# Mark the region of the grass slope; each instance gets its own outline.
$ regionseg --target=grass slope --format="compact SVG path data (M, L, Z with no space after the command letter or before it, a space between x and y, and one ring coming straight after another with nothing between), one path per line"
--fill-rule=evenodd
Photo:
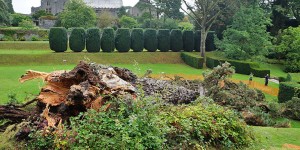
M281 128L263 127L253 127L255 136L256 138L256 142L253 147L249 148L250 149L256 150L257 149L282 149L284 144L291 144L300 146L300 129L298 128Z

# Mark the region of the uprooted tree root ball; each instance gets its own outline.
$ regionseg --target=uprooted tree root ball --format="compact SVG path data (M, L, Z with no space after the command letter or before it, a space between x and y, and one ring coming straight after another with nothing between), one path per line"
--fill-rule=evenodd
M2 118L11 120L11 123L19 123L25 120L34 124L34 126L39 126L43 128L48 126L53 127L57 127L61 121L63 122L68 121L70 117L79 115L80 112L85 112L90 109L93 109L97 111L104 106L107 111L111 106L105 103L114 98L128 99L133 100L138 96L157 96L169 103L179 104L182 103L189 103L195 100L200 96L202 89L189 89L183 86L176 85L169 81L164 81L147 78L138 79L137 76L127 69L102 65L91 63L89 64L82 61L71 71L56 71L49 73L29 70L27 73L20 78L20 82L26 82L26 81L38 78L43 79L46 83L38 95L31 103L37 101L36 109L30 112L25 111L15 106L0 106L0 117ZM26 126L23 128L21 136L25 137L29 132ZM142 93L139 88L139 87L141 87Z

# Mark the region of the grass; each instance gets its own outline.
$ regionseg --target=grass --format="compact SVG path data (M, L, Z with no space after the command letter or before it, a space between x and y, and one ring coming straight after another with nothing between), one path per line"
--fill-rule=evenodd
M21 50L25 49L36 50L49 50L49 42L47 41L33 41L29 42L25 41L0 41L0 49L5 50Z
M256 136L256 143L253 145L254 146L248 149L252 149L254 150L258 149L282 149L283 145L286 144L291 144L300 146L300 129L298 128L281 128L263 127L253 127L255 138Z

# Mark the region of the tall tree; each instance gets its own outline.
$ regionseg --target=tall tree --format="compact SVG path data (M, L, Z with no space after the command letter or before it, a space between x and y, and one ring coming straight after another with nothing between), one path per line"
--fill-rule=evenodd
M14 12L13 5L12 4L12 0L3 0L6 2L8 9L9 13L13 14Z
M167 17L172 18L170 19L175 19L182 20L184 18L184 14L180 11L181 5L182 5L181 0L162 0L162 3L165 4L165 9L163 9L163 11Z
M191 12L189 13L184 9L183 9L187 14L190 14L190 16L196 23L201 29L201 33L200 52L202 57L205 57L205 51L206 47L205 46L207 35L212 26L216 21L222 15L222 11L227 8L225 7L231 6L232 2L231 0L193 0L193 3L188 3L188 0L182 0L185 5L186 5L187 9L187 10Z
M67 28L76 27L82 27L86 28L95 26L96 22L96 14L94 10L90 7L86 5L83 1L84 0L71 0L67 2L63 11L60 16L61 18L61 25Z
M2 0L0 0L0 26L3 25L9 25L10 23L9 15L10 16L8 9L9 10L6 4L7 3Z

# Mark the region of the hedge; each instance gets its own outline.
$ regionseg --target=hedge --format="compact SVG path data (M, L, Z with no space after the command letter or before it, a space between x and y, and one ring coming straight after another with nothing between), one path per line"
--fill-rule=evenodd
M114 29L112 28L105 28L104 30L103 28L103 33L101 39L101 48L103 52L113 52L115 48L115 42Z
M11 28L0 28L0 41L48 41L49 39L48 34L49 36L49 30L45 29L29 29Z
M131 38L131 49L135 52L142 52L144 48L144 36L143 29L139 28L134 28L136 29L132 29Z
M195 54L192 53L182 52L181 55L182 60L188 65L195 68L199 69L203 68L204 58Z
M50 49L56 52L63 52L67 50L68 43L68 39L67 30L65 28L61 27L53 27L55 28L51 28L49 34L49 41Z
M170 49L170 30L168 29L162 29L158 30L158 49L162 52L168 52Z
M201 38L201 31L198 30L194 32L194 44L195 44L194 48L196 52L200 52L200 48L201 40L200 42Z
M280 82L279 86L279 90L278 99L280 103L286 102L292 99L292 97L296 97L300 98L300 84L299 84L295 82Z
M178 29L173 29L171 32L171 36L170 34L171 40L171 50L174 52L178 52L182 50L183 48L183 44L182 31Z
M85 48L85 44L86 38L85 29L83 28L73 28L70 35L69 40L69 46L72 51L76 52L80 52L84 50Z
M128 52L130 49L131 45L131 41L130 32L128 28L120 28L118 29L117 29L116 33L115 42L116 50L117 48L118 52Z
M157 50L158 42L157 38L156 31L155 29L146 29L144 33L144 46L147 51L151 52L155 52Z
M206 51L213 51L217 48L216 47L214 43L215 31L209 31L207 35L206 42Z
M258 67L260 66L256 63L250 62L245 62L233 60L228 60L218 59L207 56L206 59L206 66L211 69L218 66L226 61L230 63L231 65L235 67L236 74L237 73L248 75L251 73L253 73L254 76L263 78L267 74L271 75L270 74L270 70L262 69Z
M100 32L99 28L91 28L87 30L86 39L86 48L88 52L99 52L101 47L101 41Z
M192 52L194 49L194 44L195 46L194 41L194 32L189 30L185 30L184 32L183 30L183 42L184 48L183 46L184 51L188 52Z

